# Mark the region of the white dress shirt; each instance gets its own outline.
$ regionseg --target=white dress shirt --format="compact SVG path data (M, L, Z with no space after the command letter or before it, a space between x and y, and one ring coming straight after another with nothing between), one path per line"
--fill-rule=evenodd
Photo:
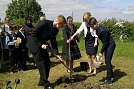
M80 35L83 30L84 30L84 37L86 37L88 29L87 28L87 23L86 22L82 22L81 26L79 28L76 32ZM90 26L90 32L93 37L98 37L96 34L96 30L93 30Z
M19 31L23 36L25 39L24 31L20 31L19 29Z

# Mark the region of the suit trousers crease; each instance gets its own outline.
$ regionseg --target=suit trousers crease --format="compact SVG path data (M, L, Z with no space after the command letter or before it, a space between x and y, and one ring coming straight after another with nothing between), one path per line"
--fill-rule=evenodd
M107 75L106 79L109 80L111 80L112 77L114 77L113 70L111 62L114 51L116 46L114 42L113 44L109 45L109 46L105 52L105 62L107 71Z
M33 55L34 60L38 68L40 76L40 81L44 82L44 83L48 81L49 74L50 68L50 64L51 64L49 56L47 50L42 49L40 48L36 53L32 53Z

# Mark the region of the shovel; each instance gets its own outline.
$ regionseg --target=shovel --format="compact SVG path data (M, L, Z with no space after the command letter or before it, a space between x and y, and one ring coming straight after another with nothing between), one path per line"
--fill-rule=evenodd
M57 57L57 56L53 51L52 49L48 44L47 49L53 56ZM60 62L70 71L71 71L69 67L62 61Z

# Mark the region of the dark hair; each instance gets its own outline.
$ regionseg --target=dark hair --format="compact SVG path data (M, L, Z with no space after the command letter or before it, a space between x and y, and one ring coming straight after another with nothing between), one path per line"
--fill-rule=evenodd
M15 25L10 25L9 28L12 32L14 29L17 29Z
M19 24L18 27L19 30L21 28L24 27L24 24Z
M88 22L89 25L95 25L97 22L97 20L93 17L91 17Z
M73 19L73 17L72 16L68 16L67 19L68 20L69 19Z
M25 18L26 22L28 20L32 21L32 19L28 16L26 17Z

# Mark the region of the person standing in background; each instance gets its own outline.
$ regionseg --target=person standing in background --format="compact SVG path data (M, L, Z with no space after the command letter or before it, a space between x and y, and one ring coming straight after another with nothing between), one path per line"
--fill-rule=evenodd
M14 72L15 63L18 69L18 73L20 71L22 71L22 67L20 61L20 56L19 52L20 54L19 49L19 45L17 39L17 34L15 33L16 29L16 26L14 25L10 25L9 28L10 29L9 32L7 32L5 39L6 37L6 43L8 46L9 53L10 57L10 73L13 74Z
M28 16L26 17L25 18L25 23L24 28L26 35L27 40L28 40L32 33L32 31L34 28L33 24L32 23L32 19ZM29 58L28 49L26 50L27 52L27 61L29 61ZM36 68L36 65L33 59L34 64L34 68Z
M5 40L6 40L5 37L7 33L7 32L11 32L9 31L9 27L11 24L10 25L10 20L7 16L5 19L5 24L1 27L2 33L1 31L2 41L3 55L4 61L9 61L9 54L8 47Z
M62 57L66 62L66 64L69 68L70 66L70 68L73 72L73 66L74 60L76 60L80 58L81 58L81 54L77 44L75 40L71 41L70 45L69 43L68 45L67 40L76 32L76 28L73 23L73 18L70 16L68 16L67 19L67 25L66 25L62 28L63 32L63 38L62 53ZM77 37L75 37L77 41L78 42L79 42L79 38ZM70 72L68 69L67 72Z
M40 21L47 19L43 16L41 16L40 19Z
M27 40L26 35L24 29L24 25L23 24L19 24L18 26L18 30L19 30L17 33L17 37L19 37L21 42L20 44L19 42L19 46L20 58L23 72L24 71L26 71L27 67L26 68L26 63L27 59L26 61L27 55L27 49L26 44Z

